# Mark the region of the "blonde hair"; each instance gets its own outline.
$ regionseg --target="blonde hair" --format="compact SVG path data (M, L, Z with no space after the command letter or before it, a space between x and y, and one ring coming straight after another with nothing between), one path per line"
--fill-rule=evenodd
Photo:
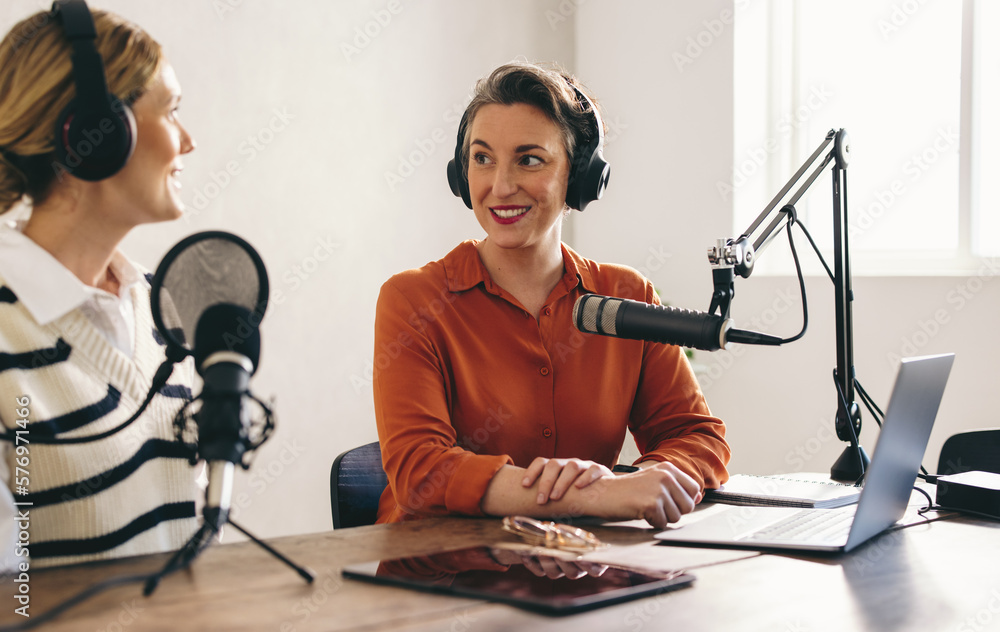
M55 147L55 126L58 117L74 97L76 92L72 74L71 49L62 27L50 12L39 12L19 22L0 42L0 215L28 196L32 204L39 204L51 192L57 174L51 157ZM95 46L103 61L109 90L125 104L130 105L144 93L157 74L162 58L161 46L140 27L112 13L96 10L92 14L97 35Z

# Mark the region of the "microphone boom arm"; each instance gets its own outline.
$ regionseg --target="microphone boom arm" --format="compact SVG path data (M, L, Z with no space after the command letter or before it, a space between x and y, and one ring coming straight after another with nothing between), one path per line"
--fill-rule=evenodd
M855 373L853 361L853 325L852 310L853 292L851 283L848 230L847 179L846 169L851 155L846 129L831 129L821 143L745 231L736 239L720 239L707 253L712 269L714 287L709 309L710 314L718 310L722 318L728 318L736 274L746 279L751 275L757 257L796 215L795 205L821 174L832 162L834 239L834 270L832 276L835 288L836 344L837 365L834 373L838 394L838 407L835 425L838 438L851 444L832 467L831 479L857 481L867 468L869 460L858 440L861 429L860 409L855 399ZM817 165L790 198L782 204L786 196L803 178L813 165ZM751 237L776 210L776 214L751 243Z

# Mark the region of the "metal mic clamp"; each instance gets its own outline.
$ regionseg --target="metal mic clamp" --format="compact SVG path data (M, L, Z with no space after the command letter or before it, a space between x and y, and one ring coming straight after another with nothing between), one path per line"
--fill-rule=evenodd
M717 245L708 249L708 259L713 268L724 267L731 267L741 277L748 278L752 272L755 260L755 249L746 236L741 236L735 240L727 239L717 239Z

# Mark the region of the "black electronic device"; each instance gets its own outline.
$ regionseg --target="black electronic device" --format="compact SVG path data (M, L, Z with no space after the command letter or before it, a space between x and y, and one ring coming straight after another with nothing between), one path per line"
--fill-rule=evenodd
M103 63L95 44L97 34L92 15L84 0L55 0L50 11L53 19L60 23L71 46L72 73L76 94L57 119L55 131L55 159L59 166L78 178L88 181L99 181L112 176L124 166L134 151L137 135L135 118L129 107L109 91Z
M602 573L590 573L577 579L566 577L552 578L535 575L518 563L505 567L489 560L496 552L489 547L473 547L428 556L391 559L347 566L341 571L345 577L371 582L455 595L504 603L548 615L566 615L689 586L695 581L692 575L676 571L661 573L609 566ZM547 553L536 549L530 554L543 556Z
M727 347L729 342L764 345L780 345L784 341L780 338L757 332L732 328L730 319L715 314L592 294L586 294L577 299L573 311L573 323L582 332L627 339L649 341L712 351Z
M937 477L936 503L944 508L1000 520L1000 474L991 472L975 471L956 473Z
M602 197L610 178L610 167L603 157L604 135L604 125L596 105L580 90L572 83L568 82L574 91L583 111L592 113L590 138L585 146L575 148L566 195L566 203L568 207L583 211L589 203Z
M577 147L573 155L566 196L566 205L571 208L583 211L589 203L602 197L610 177L610 165L603 159L604 125L598 110L592 101L566 77L567 84L572 88L583 111L592 113L591 122L592 130L588 141L585 145ZM450 188L456 197L461 197L468 208L473 208L469 187L467 172L463 169L462 150L468 125L468 110L466 110L459 125L454 158L447 164L447 174Z

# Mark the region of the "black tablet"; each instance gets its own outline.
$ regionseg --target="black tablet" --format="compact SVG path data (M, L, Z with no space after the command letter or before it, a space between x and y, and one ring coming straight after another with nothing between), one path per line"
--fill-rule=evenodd
M695 577L682 572L653 573L549 557L545 552L513 552L509 549L474 547L425 556L385 560L347 566L341 571L345 577L366 581L505 603L548 615L570 614L689 586ZM546 570L550 571L544 577L536 574ZM553 579L547 575L564 575Z

